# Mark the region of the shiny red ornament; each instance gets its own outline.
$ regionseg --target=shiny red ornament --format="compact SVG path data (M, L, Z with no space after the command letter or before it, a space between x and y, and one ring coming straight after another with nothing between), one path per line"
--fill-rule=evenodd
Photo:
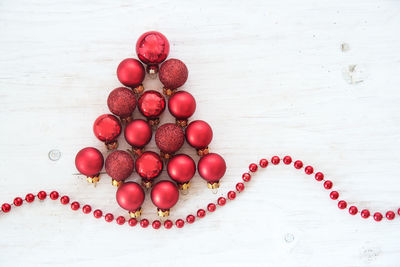
M163 112L165 109L166 103L165 99L162 94L158 92L153 90L148 90L150 91L145 91L140 97L138 101L138 106L140 113L148 119L150 124L153 125L157 125L159 122L159 117Z
M178 185L179 189L186 189L190 186L190 181L194 175L196 171L196 165L194 161L190 156L183 154L178 154L180 155L176 155L170 160L169 161L167 165L167 172L170 178L175 181Z
M324 188L328 190L332 188L333 184L330 180L326 180L323 185L324 185Z
M175 124L171 123L167 123L160 126L157 130L155 136L155 141L157 146L162 153L163 157L168 159L176 152L181 148L184 142L185 138L182 128Z
M142 64L139 60L131 58L127 58L122 61L121 62L118 66L117 71L117 75L118 79L123 85L134 89L135 93L140 93L144 90L143 89L142 83L145 77L145 70Z
M196 120L191 122L186 129L185 133L186 139L189 144L190 145L196 149L197 149L198 154L201 156L208 153L208 145L210 144L213 137L213 132L209 124L204 121L200 120Z
M176 119L176 123L182 127L186 127L187 125L187 119L193 115L196 109L196 102L193 96L189 93L185 91L179 91L171 96L168 102L168 107L169 111Z
M158 177L161 173L163 168L163 162L159 155L156 153L151 151L147 151L140 155L137 159L135 165L136 172L137 172L142 179L143 184L146 188L150 188L152 185L153 180Z
M140 60L144 63L150 66L153 66L153 68L148 68L148 70L153 70L148 73L157 73L158 69L157 65L164 61L167 57L169 53L169 43L166 37L162 34L158 32L154 31L150 31L145 33L140 36L136 44L136 52Z
M128 221L129 226L133 227L136 226L137 223L137 219L133 218L130 218Z
M330 194L330 198L333 200L334 200L338 199L339 195L340 194L336 191L332 191Z
M176 89L182 86L187 81L188 75L188 70L185 64L181 60L177 59L167 59L161 66L159 70L159 78L161 82L164 86L164 91L167 95L171 95L174 91Z
M236 189L238 192L242 192L245 188L244 184L242 183L237 183L236 185Z
M177 186L172 182L164 180L159 182L153 186L151 193L151 198L153 203L158 209L158 214L163 217L167 216L169 215L169 211L177 202L179 198L179 192Z
M303 162L299 160L298 160L294 162L294 167L297 169L301 169L303 166Z
M103 167L104 163L104 159L102 153L97 149L93 147L86 147L78 152L75 158L75 166L79 172L87 177L88 182L95 183L99 182L99 174Z
M346 201L341 200L341 201L338 202L338 206L340 209L344 209L348 206L347 205Z
M124 87L120 87L113 90L109 95L107 100L107 104L110 111L113 114L120 117L123 122L128 122L132 120L132 114L136 107L137 102L135 94L129 89Z
M126 182L119 187L116 193L116 199L119 206L129 212L131 217L139 217L141 214L141 207L144 201L145 195L143 188L139 184L135 182Z
M233 191L229 191L227 194L227 195L230 200L234 200L236 197L236 193Z
M213 189L219 187L219 183L220 179L224 176L226 169L226 164L224 159L219 155L215 153L209 153L201 158L198 163L198 171L201 177L207 181L207 183L208 187Z
M82 208L83 213L87 214L91 212L92 209L90 205L84 205Z
M213 203L209 203L207 206L207 210L210 212L214 212L216 209L216 205Z
M105 216L105 221L108 222L112 222L114 219L114 215L110 213L107 213Z
M243 173L242 178L244 182L249 182L251 180L251 176L250 173Z
M118 147L118 143L117 139L121 132L122 127L120 122L118 118L113 115L109 114L104 114L100 116L99 116L94 123L93 127L93 131L95 135L98 139L106 144L107 149L111 150L116 148Z
M257 171L258 169L258 168L257 164L253 163L252 162L249 166L249 171L253 172L253 173Z
M125 139L129 145L131 145L134 153L137 155L141 155L143 147L148 144L150 141L152 137L152 130L149 124L145 121L140 119L136 119L126 125L124 132Z
M127 152L120 150L116 150L109 154L106 159L105 164L105 169L107 173L112 179L112 183L114 186L118 186L126 179L131 175L134 169L134 161L131 155Z

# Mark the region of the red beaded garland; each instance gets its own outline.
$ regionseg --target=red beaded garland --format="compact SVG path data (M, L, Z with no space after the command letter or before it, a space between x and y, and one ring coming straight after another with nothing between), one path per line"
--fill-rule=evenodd
M29 193L30 194L27 194L25 198L26 202L30 203L34 201L35 200L35 196L33 194Z
M40 200L44 200L47 196L47 193L44 191L39 191L37 195Z
M260 167L264 168L268 166L268 160L266 159L261 159L259 163Z
M23 202L22 198L18 197L16 197L13 202L15 206L20 206L24 203Z
M242 183L237 183L236 185L236 189L238 192L242 192L245 188L244 184Z
M346 201L341 200L341 201L338 202L338 206L340 209L344 209L348 206L347 205Z
M80 204L77 202L75 201L71 203L71 209L74 210L78 210L80 208Z
M251 163L249 166L249 170L252 172L256 172L258 170L258 166L254 163Z
M137 219L133 218L130 218L128 221L129 226L134 227L132 226L136 226L137 222Z
M118 216L116 220L116 221L118 225L122 225L125 224L126 220L125 217L121 216Z
M154 229L159 229L161 226L161 222L158 220L154 220L152 223L153 230Z
M307 175L311 175L312 174L314 170L312 166L306 166L305 168L305 172Z
M65 205L69 203L70 200L68 196L62 196L60 199L61 204Z
M376 222L377 220L377 222L382 220L383 216L380 212L375 212L377 213L374 213L373 217Z
M400 207L397 212L398 214L399 216L400 214Z
M242 177L243 181L248 182L251 180L251 175L248 173L243 173Z
M322 181L324 178L324 174L320 172L317 172L315 175L315 179L318 181Z
M195 216L191 214L187 216L186 219L187 223L191 224L194 223L195 219Z
M235 199L236 197L236 193L233 191L229 191L227 194L228 198L231 200Z
M352 215L356 215L358 212L358 211L357 207L353 206L352 205L349 209L349 213Z
M284 164L288 165L291 164L292 160L293 159L289 156L285 156L283 159Z
M53 200L57 200L59 196L59 193L56 191L52 191L50 194L50 198Z
M90 205L84 205L82 208L83 213L87 214L91 212L92 209Z
M178 228L182 228L183 227L185 223L184 220L180 219L176 220L175 224L177 227Z
M199 209L197 212L197 217L201 218L205 217L206 213L204 209Z
M93 212L94 217L97 218L101 218L103 213L102 212L101 210L97 209Z
M304 166L303 165L302 161L298 160L294 162L294 166L296 169L300 169Z
M11 209L11 205L7 203L3 203L5 204L2 204L1 209L4 213L8 213Z
M333 200L334 200L338 199L339 195L340 194L336 191L332 191L330 194L330 198Z
M110 213L107 213L105 216L105 221L108 222L112 222L114 219L114 215Z
M216 209L216 205L213 203L209 203L207 207L207 210L210 212L214 212Z
M280 162L280 158L277 156L273 156L271 159L271 163L275 165L279 164Z
M395 212L391 211L387 211L385 216L387 216L385 217L389 220L393 220L395 217Z
M361 211L361 217L365 219L369 217L370 215L370 214L369 210L365 209Z
M149 223L150 222L146 219L141 219L140 221L140 225L143 229L144 228L148 227Z
M324 188L328 190L332 188L333 184L330 180L326 180L324 183Z
M170 220L166 220L164 223L164 227L165 229L169 229L172 228L173 224L174 223Z
M224 206L226 203L226 198L224 197L219 197L217 201L218 205L220 206Z

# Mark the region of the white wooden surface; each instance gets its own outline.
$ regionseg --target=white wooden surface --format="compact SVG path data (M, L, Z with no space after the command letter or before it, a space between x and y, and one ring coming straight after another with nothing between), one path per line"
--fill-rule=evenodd
M193 181L193 188L172 211L174 218L196 211L233 186L250 162L266 156L291 154L325 172L348 203L382 212L400 207L399 181L400 155L400 74L400 1L294 1L144 1L77 1L55 1L1 0L0 5L0 172L0 202L10 202L14 196L44 190L56 189L94 207L120 214L125 214L116 204L113 188L105 175L96 189L87 184L84 178L75 175L74 158L77 151L84 146L103 147L92 134L91 124L98 115L107 112L106 97L112 88L120 86L114 72L121 59L135 56L134 45L140 34L149 30L160 30L170 39L172 56L183 60L190 70L189 79L183 89L190 91L197 99L198 107L194 117L208 121L215 131L211 149L225 156L229 168L218 195L213 195L198 176ZM168 231L123 227L99 221L51 201L39 202L13 210L8 216L0 215L0 266L282 266L400 266L399 220L377 223L353 217L338 209L320 183L290 168L279 166L259 173L237 200L202 220L181 230ZM52 149L59 149L62 155L59 161L49 161L47 154ZM154 218L154 208L147 198L144 215ZM146 89L161 89L158 81L145 81ZM165 116L163 121L172 121L171 117ZM185 146L184 152L193 151Z

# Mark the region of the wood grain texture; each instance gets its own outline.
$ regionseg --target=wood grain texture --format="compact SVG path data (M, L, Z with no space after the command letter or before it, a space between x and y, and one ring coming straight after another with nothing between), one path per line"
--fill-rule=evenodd
M189 80L183 88L195 96L198 106L194 118L207 120L215 130L211 149L226 157L228 170L218 194L213 195L197 175L189 195L183 196L172 212L174 218L196 211L233 186L250 162L266 156L291 154L325 172L348 203L381 212L399 207L400 129L400 74L399 1L293 1L104 1L53 1L1 0L0 5L0 172L0 202L10 201L14 196L44 190L56 189L94 207L119 214L125 213L116 205L113 189L105 175L97 188L88 185L83 178L75 175L74 156L84 146L102 147L92 134L91 126L97 115L107 112L106 97L119 84L114 71L121 59L134 56L134 44L141 33L153 29L163 32L171 41L171 56L183 60L189 68ZM7 216L0 216L0 266L297 266L399 266L399 221L375 223L351 216L339 210L319 183L292 169L279 166L259 173L237 200L202 220L181 230L160 231L123 227L101 221L49 201L15 209ZM63 153L59 161L50 161L46 154L55 147ZM146 198L144 215L154 218L154 206ZM145 88L161 90L159 81L145 80ZM169 115L164 115L163 121L173 121ZM343 42L350 48L346 51L341 50ZM183 152L193 153L191 149L184 147ZM149 147L155 149L154 140Z

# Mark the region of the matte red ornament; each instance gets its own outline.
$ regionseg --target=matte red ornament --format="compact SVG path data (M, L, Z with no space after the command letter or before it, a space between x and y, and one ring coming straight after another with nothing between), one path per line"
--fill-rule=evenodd
M104 163L104 159L102 153L98 149L91 147L86 147L78 152L75 158L75 165L78 171L83 175L87 176L87 181L91 183L96 183L100 180L99 175L100 172L103 167Z
M178 185L179 189L183 190L187 190L190 185L190 181L194 175L196 171L196 165L194 161L190 156L183 154L178 154L173 157L167 164L167 171L170 178L175 181Z
M188 70L185 64L181 60L175 59L167 59L161 66L159 72L159 78L161 82L164 86L163 90L165 94L169 96L173 94L177 88L181 87L186 81L188 77Z
M193 115L195 111L196 107L196 102L193 96L189 93L185 91L180 91L171 96L168 102L168 107L169 111L176 119L176 123L182 127L186 127L187 125L187 119Z
M131 155L127 152L120 150L116 150L109 154L106 159L105 164L105 169L107 173L112 179L112 183L115 187L121 185L123 181L129 177L132 173L134 169L134 161Z
M126 182L119 187L116 193L116 199L120 207L128 211L131 217L136 218L140 216L142 211L141 207L144 201L145 195L143 188L139 184L135 182Z
M158 154L154 152L150 151L146 151L141 155L137 158L135 166L136 170L136 171L142 179L142 183L146 188L150 188L152 185L153 180L158 177L161 173L163 168L163 164L162 160Z
M163 157L167 159L171 158L171 156L181 148L183 144L185 139L184 134L182 128L175 124L171 123L167 123L160 126L157 130L155 136L155 141L157 146L160 150Z
M137 101L134 93L129 89L124 87L120 87L113 90L109 95L107 100L107 104L110 111L115 115L119 116L124 123L128 122L132 120L132 114L135 110Z
M150 126L146 121L139 119L135 120L133 120L133 121L126 125L124 132L125 139L130 146L131 144L134 154L138 155L142 154L142 150L150 141L152 137L152 130Z
M94 123L93 127L93 131L95 135L98 139L106 144L107 149L112 150L112 149L116 149L118 147L118 143L117 139L121 132L121 124L118 118L113 115L109 114L104 114L100 116L99 116Z
M177 202L179 198L179 192L177 187L173 182L164 180L159 182L153 186L151 193L151 198L153 203L158 209L158 215L162 217L165 217L169 215L169 211Z
M197 153L201 156L202 156L208 153L208 146L211 142L213 135L212 129L211 128L207 122L201 120L197 120L192 122L191 122L186 129L185 135L188 143L197 150Z
M150 66L153 66L153 68L148 68L148 72L151 74L153 73L157 73L158 69L157 65L164 61L167 57L169 53L169 43L166 37L162 34L158 32L154 31L150 31L145 33L140 36L136 44L136 52L140 60L144 63Z
M139 60L131 58L127 58L122 61L119 65L117 69L117 76L119 81L125 86L129 87L133 89L135 93L140 93L144 90L143 89L142 83L145 77L145 70L142 64Z
M140 97L138 101L138 108L142 115L146 117L151 125L157 125L159 122L159 117L163 112L165 110L166 102L164 97L158 92L153 90L149 90L149 91L144 92Z
M226 169L226 164L224 159L219 155L215 153L209 153L201 158L198 163L198 170L201 177L207 181L207 186L212 189L218 188L220 179L224 176Z

